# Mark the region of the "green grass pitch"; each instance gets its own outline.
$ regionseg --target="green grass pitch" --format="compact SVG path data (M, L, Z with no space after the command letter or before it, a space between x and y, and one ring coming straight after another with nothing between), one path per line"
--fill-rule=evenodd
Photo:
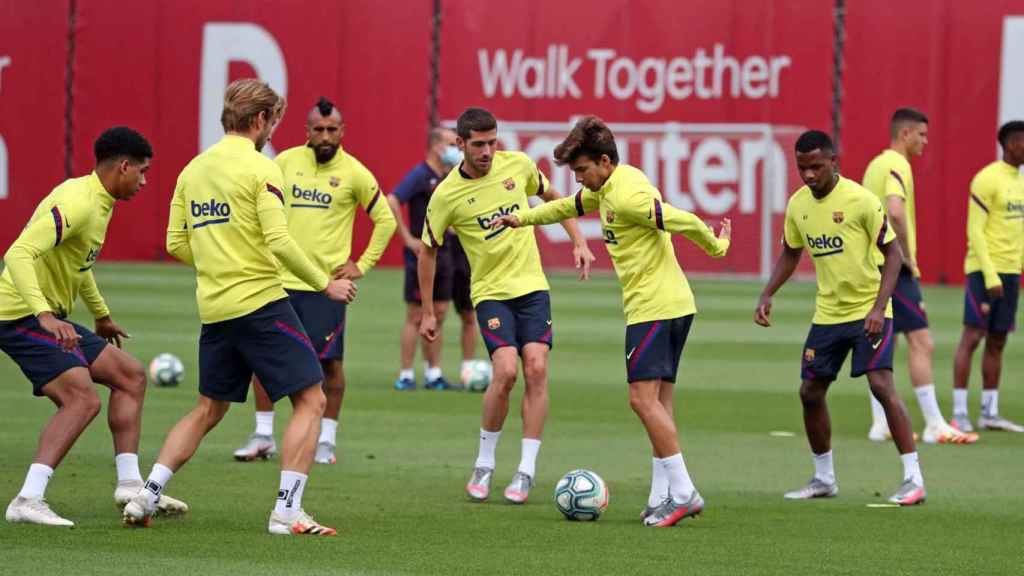
M623 363L623 325L619 286L609 275L581 284L569 275L551 275L555 341L550 371L551 409L538 464L537 484L528 505L517 507L503 503L499 493L518 463L520 425L516 400L498 450L495 497L489 503L471 504L462 493L475 456L481 396L468 393L391 390L398 361L397 338L402 315L400 270L377 270L361 282L358 301L350 308L346 344L348 389L341 419L339 464L314 467L304 504L319 519L339 529L338 538L278 538L266 534L266 522L277 490L278 462L233 463L231 453L253 428L252 404L235 406L167 489L193 506L188 517L156 521L148 531L122 528L111 498L115 478L110 438L102 413L82 436L52 480L47 497L58 512L78 523L74 531L0 523L0 574L568 574L1007 574L1021 571L1020 529L1024 516L1020 491L1023 436L987 432L975 446L920 446L929 499L914 509L874 509L899 483L902 470L893 445L875 445L866 439L869 416L866 381L840 378L830 393L840 497L828 501L785 502L780 494L806 481L813 472L800 418L798 365L813 304L813 285L789 284L776 299L773 329L760 329L751 321L758 283L701 280L693 282L700 310L684 355L676 396L676 411L685 458L708 505L703 516L667 530L646 529L637 522L649 484L650 456L646 435L628 406ZM195 402L197 328L192 272L176 265L106 265L97 268L97 277L117 320L134 336L127 348L144 362L161 352L174 352L186 362L186 382L178 388L151 388L147 394L141 450L143 474L147 474L167 431ZM17 493L51 404L31 396L29 384L6 356L0 358L0 495L5 503ZM581 466L602 474L611 489L610 509L597 523L571 523L560 518L551 497L560 474ZM959 332L963 293L957 288L925 289L937 347L935 365L940 402L949 415L952 356ZM1007 346L1001 412L1024 419L1024 346L1018 336ZM905 372L904 345L897 354L897 381L919 432L923 424ZM458 358L455 318L446 324L445 373L456 376ZM975 371L970 402L977 416L979 374ZM278 436L290 410L284 402L276 418ZM768 435L778 430L796 433L787 439Z

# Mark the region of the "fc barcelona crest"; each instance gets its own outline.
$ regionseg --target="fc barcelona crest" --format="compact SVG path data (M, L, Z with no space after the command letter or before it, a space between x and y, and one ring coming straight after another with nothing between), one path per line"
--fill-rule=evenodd
M815 350L810 348L806 348L804 354L804 358L805 362L810 362L814 361L815 357Z
M510 191L514 189L516 185L515 180L512 178L508 178L503 181L503 184L505 188L505 189Z
M338 187L340 184L340 178L339 178L335 176L331 176L329 180L329 183L331 187Z
M606 213L606 222L610 224L614 222L615 218L615 214L613 210L608 210Z
M496 330L501 327L501 323L499 318L495 317L489 319L487 325L490 330Z
M835 224L841 224L844 220L844 215L842 211L836 211L832 213L832 218Z

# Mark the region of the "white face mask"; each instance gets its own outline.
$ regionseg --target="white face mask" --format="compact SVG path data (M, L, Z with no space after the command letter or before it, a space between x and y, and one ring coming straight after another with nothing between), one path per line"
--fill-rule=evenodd
M448 145L440 155L440 161L447 166L453 167L459 164L463 159L463 155L456 145Z

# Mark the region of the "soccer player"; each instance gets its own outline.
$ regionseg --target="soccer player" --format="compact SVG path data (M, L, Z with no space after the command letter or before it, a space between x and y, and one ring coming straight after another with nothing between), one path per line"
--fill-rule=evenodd
M101 403L92 383L109 387L108 422L113 441L118 482L113 500L122 507L143 485L138 463L138 448L146 378L140 362L121 349L122 339L130 336L113 320L91 271L102 247L116 200L128 201L144 186L153 153L149 142L139 133L127 127L113 127L103 132L94 143L95 167L90 175L64 181L39 203L29 222L4 256L5 269L0 277L0 348L17 364L32 383L34 395L47 397L58 409L40 433L38 448L20 491L6 509L6 521L70 527L75 523L56 514L45 501L45 492L54 471L87 426L100 411ZM66 319L79 296L95 319L95 332ZM187 511L185 503L167 497L160 508L161 512L180 513Z
M522 404L523 434L520 465L503 495L512 503L525 503L535 476L535 467L548 407L547 376L548 355L553 341L548 287L533 231L493 228L492 223L503 215L525 208L531 195L550 201L560 197L537 166L521 151L497 151L497 123L491 112L478 108L468 108L457 118L457 142L466 159L434 190L428 205L417 271L423 307L420 334L432 341L437 337L437 321L433 293L438 249L444 244L444 231L452 227L467 252L471 270L471 292L481 332L493 362L493 380L484 395L478 457L466 489L472 501L487 500L495 464L495 450L509 409L509 395L517 377L517 357L522 360L526 386ZM586 279L593 257L574 220L566 220L563 225L573 242L573 259Z
M640 170L620 162L613 134L600 119L589 115L579 120L554 153L556 164L570 166L582 188L576 195L499 218L495 228L555 223L599 210L605 242L623 288L624 313L626 317L625 358L630 404L647 431L653 451L651 493L640 519L648 526L667 527L702 511L705 504L689 475L679 445L673 410L673 391L682 352L696 312L693 294L677 261L670 235L682 234L714 258L724 256L730 244L731 223L725 218L719 237L696 216L661 202L661 195Z
M934 346L928 327L928 321L919 282L920 272L917 262L916 219L913 175L909 161L911 156L921 156L927 143L928 119L924 114L912 108L902 108L895 111L890 122L890 146L870 162L864 175L863 186L878 196L887 212L889 224L895 233L903 255L903 261L892 297L894 333L904 334L908 344L908 362L911 382L926 424L922 436L924 443L969 444L977 440L977 434L958 431L946 422L937 401L932 370L932 353ZM872 441L881 442L890 439L889 428L882 405L872 395L871 399L872 423L868 436Z
M811 253L817 277L816 310L804 348L801 370L802 383L800 390L806 432L813 455L815 474L805 487L784 494L786 499L805 499L835 496L838 492L831 447L831 424L825 395L852 349L851 377L866 375L872 393L884 407L891 433L900 454L904 470L903 483L888 501L905 506L924 502L926 494L908 414L894 386L892 374L893 328L890 299L903 260L897 241L878 197L837 173L833 143L827 134L815 130L802 133L795 145L796 166L805 185L791 196L786 211L783 241L783 249L757 305L753 321L762 326L769 326L773 295L793 273L805 248ZM874 246L880 249L885 259L881 272L878 267Z
M355 158L340 147L345 127L341 113L333 103L322 97L307 115L306 131L307 143L284 151L275 160L283 173L289 233L299 247L322 272L354 280L359 279L378 262L395 229L395 220L386 205L374 176ZM346 304L332 300L285 267L280 273L290 302L312 342L323 369L326 404L314 461L323 464L334 464L336 460L337 428L345 387L343 364ZM277 453L273 435L274 405L258 380L253 379L256 408L256 429L244 445L233 453L236 460L247 461ZM373 223L372 235L358 262L350 261L353 223L359 206L365 209Z
M455 131L435 126L429 133L426 159L409 171L395 190L387 198L398 224L398 230L405 246L403 252L405 267L404 296L406 304L406 317L400 334L400 354L401 370L393 387L397 390L415 390L416 384L413 363L422 311L417 274L417 256L422 246L421 238L427 203L435 188L451 169L463 159L457 146ZM441 367L442 329L449 301L453 301L461 321L461 341L463 356L462 368L475 356L476 333L476 319L470 295L469 264L456 235L446 232L445 242L438 252L433 292L435 313L438 320L438 337L432 342L423 339L423 353L425 360L425 388L437 390L456 388L444 378ZM408 205L409 223L407 227L401 216L401 206Z
M963 331L954 357L953 424L963 431L972 431L967 409L967 390L974 351L983 340L981 415L978 420L978 428L985 429L1024 432L1024 426L1001 417L998 410L999 388L1003 352L1009 334L1015 327L1024 245L1024 186L1020 174L1020 167L1024 162L1024 121L1010 121L998 130L998 141L1003 150L1003 159L990 164L977 173L970 185L967 225L968 248L965 263L966 280Z
M337 531L318 523L302 509L302 499L314 453L320 420L324 410L323 375L317 354L288 300L278 269L279 262L313 288L324 291L333 301L348 302L355 296L355 285L349 279L332 279L308 259L289 235L285 216L282 173L276 164L260 153L284 112L285 101L261 80L243 79L231 83L226 90L221 120L226 133L222 140L194 158L180 174L171 203L166 246L171 255L197 270L197 299L202 326L199 344L200 395L196 406L171 429L143 489L123 509L126 524L146 526L170 478L190 459L207 433L220 422L232 402L245 402L251 376L255 373L273 401L289 396L294 410L283 438L280 487L267 529L272 534L333 536Z

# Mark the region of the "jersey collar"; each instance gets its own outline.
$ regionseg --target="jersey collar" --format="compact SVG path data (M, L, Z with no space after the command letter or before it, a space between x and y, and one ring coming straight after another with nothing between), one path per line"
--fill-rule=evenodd
M93 193L94 198L99 202L101 206L108 209L112 207L116 199L106 190L97 173L94 170L88 177L88 187Z

